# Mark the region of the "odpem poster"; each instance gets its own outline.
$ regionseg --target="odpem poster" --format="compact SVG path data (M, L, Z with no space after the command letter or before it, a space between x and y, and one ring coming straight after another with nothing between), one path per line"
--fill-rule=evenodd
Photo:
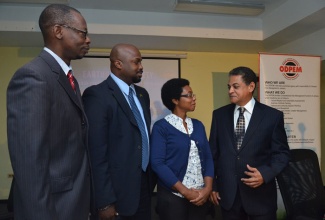
M260 53L260 73L259 77L260 83L259 88L260 102L268 105L280 110L284 113L285 128L287 135L289 145L291 149L306 148L314 150L320 159L320 152L321 148L320 139L321 139L320 132L320 74L321 56L292 55L270 54L264 54Z
M305 148L314 150L317 154L320 162L321 152L320 110L320 75L321 57L317 56L278 54L273 54L259 53L260 60L259 69L259 92L260 102L273 107L283 112L286 132L290 149L294 149ZM280 192L278 190L278 219L282 219L285 214L285 210L283 204Z

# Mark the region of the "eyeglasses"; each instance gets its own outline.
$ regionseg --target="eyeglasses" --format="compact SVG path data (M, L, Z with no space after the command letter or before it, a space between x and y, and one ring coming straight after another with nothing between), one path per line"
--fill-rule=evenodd
M81 33L84 38L85 39L86 39L88 35L88 31L81 30L67 25L59 25L66 28L68 28L77 32Z
M196 95L192 93L190 93L186 94L180 95L180 97L191 98L196 98Z

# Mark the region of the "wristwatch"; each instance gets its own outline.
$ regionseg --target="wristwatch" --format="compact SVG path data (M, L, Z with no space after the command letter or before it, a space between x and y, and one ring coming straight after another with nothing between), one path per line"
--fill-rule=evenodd
M108 209L108 208L112 206L113 205L107 205L107 206L100 208L98 208L98 211L103 211Z

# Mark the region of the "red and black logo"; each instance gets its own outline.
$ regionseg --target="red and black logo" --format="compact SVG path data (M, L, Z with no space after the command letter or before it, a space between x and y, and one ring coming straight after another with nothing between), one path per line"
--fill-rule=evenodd
M282 64L279 69L280 71L286 79L292 80L297 78L299 75L299 73L302 73L302 68L296 60L292 58L287 58Z

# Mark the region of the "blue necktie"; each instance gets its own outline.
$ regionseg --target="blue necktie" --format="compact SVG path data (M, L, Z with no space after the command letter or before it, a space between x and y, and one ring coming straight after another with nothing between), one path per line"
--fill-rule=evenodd
M129 91L129 93L128 97L131 108L133 113L136 120L141 133L142 141L142 168L145 172L149 161L149 152L148 148L149 148L148 140L145 128L145 126L138 108L137 107L133 97L134 90L133 92L133 90L130 86Z

